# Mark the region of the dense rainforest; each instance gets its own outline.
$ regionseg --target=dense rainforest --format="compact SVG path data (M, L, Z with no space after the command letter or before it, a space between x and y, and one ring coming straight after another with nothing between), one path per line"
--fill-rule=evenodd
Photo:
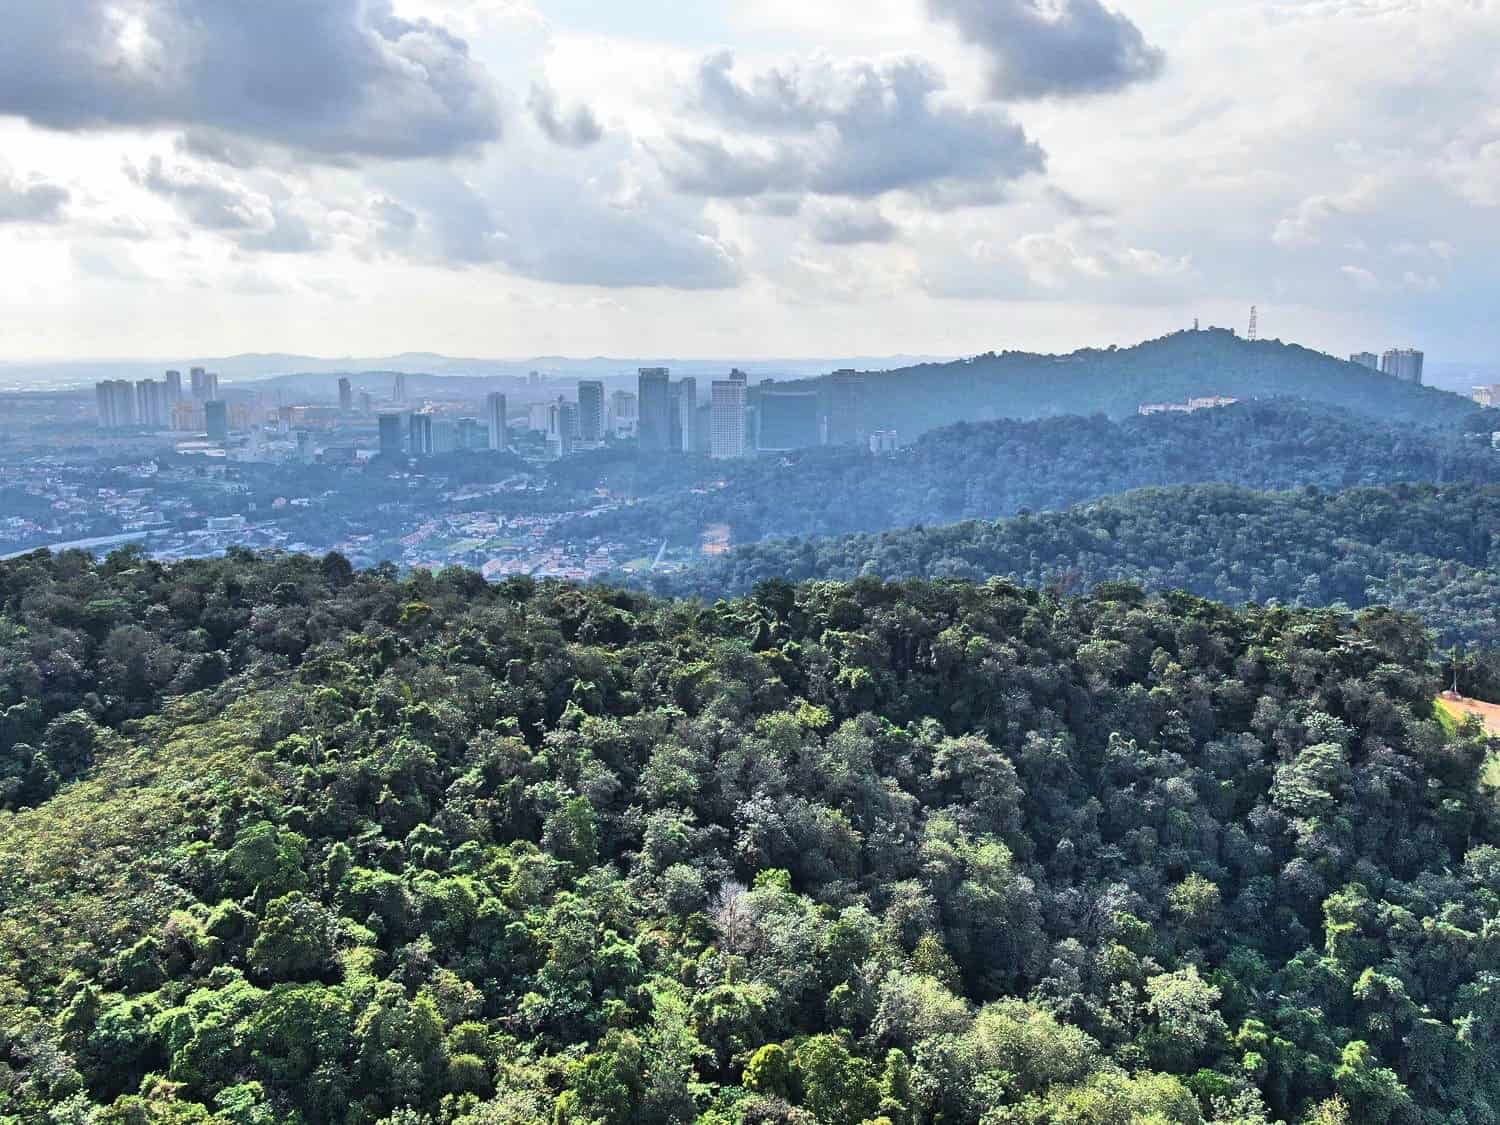
M1100 413L1116 419L1134 415L1141 404L1219 395L1241 398L1293 397L1344 409L1378 421L1436 425L1457 424L1478 408L1462 396L1405 382L1313 350L1279 341L1242 339L1227 330L1183 331L1127 348L1085 349L1061 356L1009 351L982 355L950 363L932 363L866 375L865 421L870 429L894 429L913 437L963 420L1004 418L1027 419ZM825 380L803 380L795 385L815 388Z
M516 578L492 587L470 572L353 572L341 558L231 556L169 566L123 551L100 562L76 552L0 563L0 1117L3 1121L623 1125L634 1122L932 1125L1475 1124L1500 1120L1500 828L1478 728L1448 732L1433 717L1434 657L1420 623L1391 611L1244 609L1107 582L1080 598L999 581L764 583L744 599L711 605Z
M1314 488L1271 494L1218 484L1140 490L1054 513L840 537L776 540L747 545L682 572L641 577L655 592L708 599L746 593L768 578L847 580L861 576L986 579L995 576L1073 591L1111 580L1136 580L1152 591L1180 589L1232 604L1251 602L1360 608L1381 603L1412 612L1437 631L1441 643L1500 644L1500 487L1401 485L1326 493Z
M1438 429L1371 421L1348 412L1279 398L1188 414L1137 416L1116 423L1101 416L959 424L933 433L893 454L877 456L851 448L825 448L734 464L679 457L678 480L654 471L635 504L562 525L559 536L576 545L615 537L693 544L706 523L727 523L736 544L772 537L846 534L1053 510L1137 488L1215 482L1273 491L1312 485L1329 490L1401 482L1500 484L1500 454L1490 448L1491 411L1476 412L1466 426ZM579 469L603 474L610 461L603 454L570 470L569 487L582 487Z

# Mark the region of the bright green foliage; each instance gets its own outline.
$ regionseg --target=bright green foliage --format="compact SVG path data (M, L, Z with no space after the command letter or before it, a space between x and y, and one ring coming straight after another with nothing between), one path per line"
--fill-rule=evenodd
M1479 1125L1500 1101L1500 818L1483 774L1488 746L1472 729L1446 733L1432 718L1437 662L1421 627L1394 613L1241 609L1115 584L1078 599L1004 583L782 583L713 607L527 580L489 586L466 573L354 573L328 561L240 556L167 568L126 552L99 564L71 554L0 564L0 661L10 778L0 819L0 1120L238 1125L532 1125L536 1122L848 1125L1302 1125Z

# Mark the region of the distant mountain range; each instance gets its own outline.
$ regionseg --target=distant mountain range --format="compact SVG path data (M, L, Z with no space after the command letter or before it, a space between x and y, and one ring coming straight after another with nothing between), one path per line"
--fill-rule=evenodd
M557 379L633 377L640 367L666 366L681 375L721 377L737 366L755 378L806 378L845 368L884 370L942 361L948 357L919 356L805 357L754 360L603 357L581 358L553 356L507 359L476 359L417 352L389 356L328 358L276 353L213 357L42 362L0 362L0 390L68 389L112 378L137 379L157 377L168 368L186 371L195 365L219 373L224 383L238 383L290 376L320 376L372 373L399 373L448 377L463 376L490 380L524 378L533 370Z
M1062 356L1019 352L990 353L958 361L918 357L823 357L752 361L652 358L542 356L517 360L456 358L423 352L373 358L330 359L274 354L171 361L172 368L202 366L218 372L229 388L255 383L309 399L334 399L334 375L351 374L357 388L385 397L394 373L405 373L410 398L472 398L489 388L524 393L529 372L540 372L545 381L537 396L566 392L578 378L602 378L609 388L633 386L640 366L666 366L679 376L721 377L736 365L747 371L753 383L769 377L793 386L816 387L830 372L847 368L867 372L862 425L865 430L894 429L903 441L957 422L1101 414L1115 419L1134 415L1142 405L1216 395L1241 399L1292 398L1338 407L1382 421L1445 425L1460 421L1477 409L1464 393L1413 385L1317 351L1278 341L1249 341L1223 329L1184 331L1126 348L1086 349ZM142 378L160 374L168 362L86 362L45 365L0 364L0 390L77 387L101 378ZM1443 368L1446 384L1466 383L1482 373L1477 367L1468 374Z

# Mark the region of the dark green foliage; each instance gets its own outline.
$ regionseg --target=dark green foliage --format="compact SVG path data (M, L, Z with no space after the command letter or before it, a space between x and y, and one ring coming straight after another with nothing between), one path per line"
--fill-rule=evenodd
M580 547L596 537L635 538L654 549L663 539L694 548L705 525L727 523L737 545L772 537L840 535L1056 510L1132 489L1213 482L1269 491L1310 486L1328 490L1401 482L1500 484L1500 456L1491 451L1487 435L1363 417L1303 401L1265 399L1217 409L1110 420L1102 416L1046 416L1034 421L964 422L927 434L898 453L876 456L853 447L827 447L733 464L678 457L682 478L676 487L641 493L642 502L562 524L558 535ZM1475 410L1452 394L1430 392ZM1434 423L1439 413L1418 422Z
M1500 1099L1500 821L1484 774L1488 744L1470 729L1449 736L1432 717L1438 656L1415 620L1387 612L1238 609L1113 582L1077 599L1004 582L770 583L748 599L709 606L532 581L489 588L466 574L354 574L306 560L238 558L166 568L65 556L0 566L6 636L47 637L107 602L109 625L224 654L225 684L181 699L171 684L127 707L104 702L85 660L27 736L68 766L28 809L0 814L0 1120L366 1123L824 1122L828 1125L1368 1121L1421 1125L1485 1121ZM214 643L177 629L157 611L210 586L245 619ZM263 604L304 606L281 622L296 660L245 642ZM47 681L54 669L11 647L5 674Z
M1500 518L1500 490L1494 487L1403 485L1326 494L1315 489L1270 494L1217 485L1145 490L1051 514L827 539L775 541L746 546L678 575L652 579L659 591L708 598L746 594L764 580L851 579L860 575L984 580L993 576L1066 590L1082 590L1127 580L1152 591L1180 589L1233 604L1251 602L1360 608L1385 604L1414 613L1438 632L1440 642L1500 643Z

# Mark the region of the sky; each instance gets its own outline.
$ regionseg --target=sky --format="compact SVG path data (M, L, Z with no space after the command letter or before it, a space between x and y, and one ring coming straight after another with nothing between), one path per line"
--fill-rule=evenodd
M423 350L470 356L969 354L1011 348L1055 351L1147 339L1201 321L1243 328L1256 304L1263 334L1341 353L1418 345L1434 360L1491 362L1500 356L1500 0L246 0L0 0L0 360L291 352L335 356Z

